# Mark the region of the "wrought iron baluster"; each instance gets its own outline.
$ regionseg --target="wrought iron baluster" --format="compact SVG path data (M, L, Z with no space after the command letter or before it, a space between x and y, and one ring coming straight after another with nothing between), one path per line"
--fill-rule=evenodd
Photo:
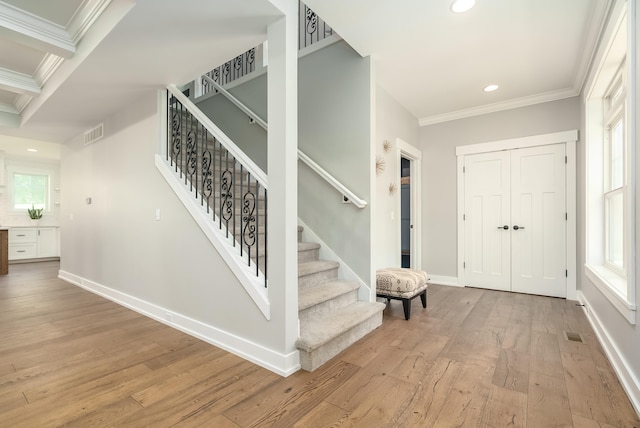
M229 238L229 223L233 217L232 213L233 205L233 177L231 172L229 169L229 155L227 151L225 162L225 170L222 172L220 185L222 202L220 212L221 210L220 217L225 220L226 230L226 237Z
M264 246L264 270L263 270L265 281L265 289L267 286L267 259L268 255L267 246L268 243L267 238L267 223L268 217L267 212L268 214L267 205L267 189L263 189L263 199L264 221L264 226L263 224L264 232L263 244ZM260 186L257 182L257 194L260 194Z
M255 257L256 268L259 268L259 256L256 245L257 243L257 235L258 231L256 226L257 222L256 214L257 200L256 195L251 188L251 177L248 172L247 181L248 179L247 190L243 195L242 212L242 221L243 223L242 238L243 245L247 246L248 263L251 267L252 253L252 249L256 246ZM256 270L257 275L258 270Z
M202 203L203 205L206 198L206 208L208 214L210 211L210 201L213 190L212 181L212 162L213 164L212 153L209 147L209 141L208 132L205 127L204 133L205 137L204 149L202 159L202 192L201 190Z
M240 191L239 195L244 195L243 190L243 186L244 182L243 177L243 166L244 165L240 164L240 175L239 179L240 183ZM243 212L239 212L241 213L237 214L241 216L240 221L240 235L241 241L243 241L244 233L244 221ZM244 245L245 244L241 243L240 248L240 254L242 257L243 253ZM244 203L241 203L241 211L244 207ZM249 260L249 266L250 264L250 258Z

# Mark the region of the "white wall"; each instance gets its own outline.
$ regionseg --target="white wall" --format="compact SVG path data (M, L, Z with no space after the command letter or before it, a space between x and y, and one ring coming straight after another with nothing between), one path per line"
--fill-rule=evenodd
M362 58L344 42L340 41L299 60L299 148L356 194L361 199L371 202L371 175L374 161L371 155L371 130L372 86L370 58ZM350 204L341 204L341 195L307 167L299 163L298 216L366 283L370 283L371 267L371 205L361 210Z
M374 245L373 256L373 270L388 267L401 267L401 259L399 250L400 212L397 212L401 195L400 186L400 173L398 166L396 147L397 138L418 148L420 142L419 137L420 130L417 119L413 116L384 89L377 85L376 92L376 130L374 142L376 156L385 162L384 171L376 174L376 180L375 184L376 194L372 225ZM384 151L383 146L385 139L393 145L388 152ZM389 193L389 186L392 182L398 187L394 194Z
M128 295L134 303L172 313L174 318L199 326L204 331L217 331L229 338L238 338L245 345L264 348L267 353L283 354L283 321L269 322L263 316L154 166L154 156L157 151L159 138L156 94L153 93L105 121L105 138L89 146L84 146L81 136L69 142L62 148L61 161L62 213L61 271L107 288L111 293ZM281 301L272 305L272 312L284 312ZM160 221L155 220L156 209L160 210ZM91 204L87 204L86 198L91 198Z
M578 97L545 103L422 127L420 131L420 147L423 153L422 170L422 231L422 267L431 274L440 277L447 277L457 280L457 177L455 148L458 146L578 129L580 125L580 106Z

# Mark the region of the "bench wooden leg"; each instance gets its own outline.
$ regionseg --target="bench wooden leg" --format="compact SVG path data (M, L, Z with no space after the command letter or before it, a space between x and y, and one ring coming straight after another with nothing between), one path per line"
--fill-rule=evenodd
M411 299L403 298L402 300L405 318L405 320L409 320L410 319L411 303Z
M427 301L426 288L420 296L422 303L423 308L426 308L427 306Z

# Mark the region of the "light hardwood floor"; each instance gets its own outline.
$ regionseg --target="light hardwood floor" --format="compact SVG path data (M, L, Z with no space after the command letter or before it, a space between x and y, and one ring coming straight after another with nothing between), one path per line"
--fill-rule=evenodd
M474 289L430 286L427 310L414 300L411 321L404 321L401 303L393 302L385 311L382 326L313 373L299 372L285 379L242 359L57 279L57 262L11 265L9 275L0 279L0 427L98 426L129 427L250 427L254 426L309 427L347 426L368 427L556 427L640 427L640 423L577 303L558 299ZM581 334L584 344L565 340L566 331Z

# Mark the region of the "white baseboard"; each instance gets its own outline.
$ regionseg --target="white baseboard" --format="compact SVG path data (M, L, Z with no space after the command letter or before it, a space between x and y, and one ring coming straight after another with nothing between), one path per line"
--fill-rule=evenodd
M65 271L60 270L58 276L62 279L150 318L237 355L277 374L285 377L292 374L300 369L299 354L297 350L287 354L282 354L225 331L135 297L110 288Z
M596 313L592 310L593 306L588 301L585 295L579 289L577 295L578 301L585 306L585 314L595 332L598 339L606 354L633 406L637 414L640 416L640 381L633 373L624 357L619 351L616 345L610 340L606 329Z
M445 276L433 275L429 274L429 279L430 277L429 283L432 284L443 285L447 286L464 287L458 283L458 278L456 277Z

